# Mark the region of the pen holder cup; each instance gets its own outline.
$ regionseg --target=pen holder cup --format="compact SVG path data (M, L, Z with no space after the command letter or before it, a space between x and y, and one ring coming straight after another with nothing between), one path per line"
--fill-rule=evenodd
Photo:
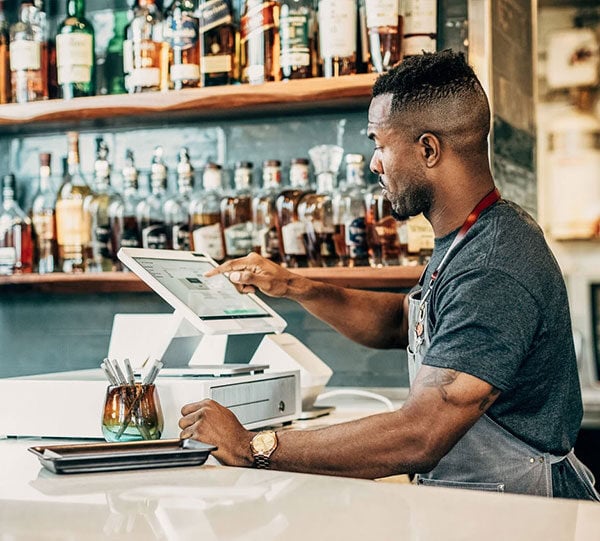
M154 440L159 439L163 430L164 420L157 390L154 384L137 384L133 385L108 386L102 419L102 431L106 442L122 442L142 440Z

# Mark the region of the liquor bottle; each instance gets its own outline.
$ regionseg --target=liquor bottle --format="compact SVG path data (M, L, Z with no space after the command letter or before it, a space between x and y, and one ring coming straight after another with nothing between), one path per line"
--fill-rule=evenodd
M366 14L366 24L368 31L368 36L370 59L370 70L379 73L387 71L402 59L402 45L403 19L398 10L398 0L365 0Z
M85 270L84 263L84 248L90 244L90 225L84 210L84 199L91 194L91 190L80 171L79 144L79 134L75 132L67 132L68 142L68 172L58 192L56 210L57 240L58 244L60 265L63 272L81 272Z
M392 209L390 201L382 195L380 187L376 186L372 191L367 192L365 199L366 209L366 218L367 240L369 255L369 263L371 267L379 267L393 265L399 265L401 262L401 248L400 244L398 224L392 213Z
M182 148L179 153L179 159L177 167L177 193L166 201L164 205L164 212L168 235L168 244L172 249L189 251L191 248L191 242L189 222L189 207L194 185L194 169L190 161L189 152L187 148Z
M136 210L140 202L140 198L138 192L138 171L135 165L133 151L127 148L126 153L125 165L122 171L123 187L122 197L112 202L109 208L109 214L112 238L113 267L117 270L127 269L122 264L116 255L121 247L141 247L141 233L137 219Z
M231 84L234 79L234 71L236 55L235 30L233 22L233 15L230 0L201 0L197 11L199 20L201 57L200 65L201 75L201 86L214 86Z
M435 237L432 227L422 213L417 216L411 217L407 220L405 225L406 231L406 250L403 254L405 257L401 264L410 265L423 265L427 264L433 252Z
M3 203L0 213L0 274L7 275L21 273L31 273L33 269L33 234L31 221L15 200L15 175L9 174L4 177L2 188Z
M277 207L277 200L281 192L281 162L277 160L268 160L263 163L263 189L257 193L252 202L252 220L254 224L254 251L277 263L282 262L280 247Z
M35 246L35 252L37 264L37 272L41 274L55 272L58 268L58 259L55 210L56 204L56 193L51 184L51 154L42 152L39 156L40 163L39 182L38 189L33 199L31 213L34 230Z
M225 257L225 251L221 219L220 203L222 199L222 169L220 165L209 162L205 167L203 174L203 185L204 191L195 195L190 202L190 227L192 234L193 251L205 253L217 261L223 261Z
M303 235L309 266L314 267L328 267L338 265L340 261L336 253L334 242L333 199L333 193L337 183L337 174L342 161L343 149L336 145L319 145L308 150L317 178L317 193L304 195L298 206L298 216L304 223L306 230Z
M357 266L369 266L365 217L366 211L365 202L366 188L364 180L364 157L359 154L346 154L346 177L344 185L337 190L333 199L333 207L335 230L334 240L337 253L343 265L352 267Z
M5 15L4 6L4 0L0 0L0 104L5 104L11 102L11 81L10 58L9 54L10 40L9 26Z
M67 0L67 16L59 26L56 38L56 57L59 92L60 97L67 99L78 97L94 95L95 89L94 30L91 23L85 18L85 0Z
M424 52L436 52L437 26L437 0L403 0L404 31L403 42L404 52L404 56L418 55Z
M312 51L315 45L314 40L314 22L315 16L312 0L283 0L281 5L280 26L280 41L281 51L280 55L281 79L295 79L312 77L313 72L312 62L313 58Z
M176 91L185 88L194 88L200 86L200 56L199 33L199 23L198 18L194 16L194 2L190 0L175 0L167 11L163 26L163 38L170 46L170 67L169 71L170 83Z
M220 204L221 212L221 222L223 229L223 235L225 243L225 254L227 258L234 258L244 256L251 252L253 248L253 237L252 204L253 197L252 190L252 162L238 162L235 167L234 178L234 191L223 197Z
M136 214L139 226L141 230L141 244L143 248L156 249L168 249L169 247L167 230L164 213L164 204L167 198L167 188L168 170L163 158L163 148L159 146L154 149L151 167L151 192L150 196L140 202L136 210Z
M123 48L125 29L128 23L128 11L122 10L114 11L113 35L109 41L107 47L104 68L105 93L110 94L122 94L126 92L124 82L123 59Z
M308 261L304 241L305 227L304 222L299 219L298 212L298 206L303 196L314 191L310 189L309 174L309 161L305 158L291 159L289 179L290 177L289 187L284 189L277 198L276 204L280 245L280 251L283 264L289 267L308 267Z
M320 60L322 67L323 77L334 77L352 74L356 73L357 51L357 8L355 0L319 0L318 8L319 42Z
M47 49L44 42L43 30L38 23L37 9L31 0L24 0L20 5L19 21L12 25L10 31L10 60L12 101L18 103L24 103L48 98L47 78L44 69L47 65Z
M111 168L108 158L108 148L104 140L100 137L96 139L97 146L94 167L94 180L92 188L93 192L84 200L84 207L87 213L90 226L90 241L85 251L85 268L87 272L101 272L113 270L114 255L112 249L109 209L114 202L122 198L113 190L110 184Z
M135 93L168 89L168 54L169 44L163 41L163 22L161 14L155 0L137 0L137 7L134 11L134 16L126 30L126 38L123 45L123 64L125 76L125 85L129 93Z
M280 45L279 26L280 4L274 0L245 0L240 26L242 82L253 84L261 84L268 81L280 81Z

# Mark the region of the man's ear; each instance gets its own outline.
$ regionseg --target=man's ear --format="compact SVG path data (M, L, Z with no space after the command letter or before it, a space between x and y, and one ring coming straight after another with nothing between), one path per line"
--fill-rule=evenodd
M425 163L426 167L434 167L439 161L441 157L441 146L439 138L435 135L429 132L425 132L419 137L418 142L420 146L420 151Z

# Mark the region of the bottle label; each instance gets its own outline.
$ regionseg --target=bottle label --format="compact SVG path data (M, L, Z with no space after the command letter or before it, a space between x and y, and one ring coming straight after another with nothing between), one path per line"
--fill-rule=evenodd
M160 68L140 68L136 69L134 68L131 72L128 81L129 87L157 87L160 83Z
M228 2L225 0L211 0L201 5L198 9L198 14L200 21L200 28L201 32L206 32L218 26L232 23L232 18L231 11Z
M419 253L422 251L429 251L433 249L434 245L434 235L433 230L430 224L422 214L411 218L407 221L407 246L408 253Z
M120 247L139 247L140 245L137 235L132 232L125 232L121 238L120 243Z
M404 0L404 35L417 34L436 34L437 28L437 0Z
M282 67L302 66L306 66L310 65L309 19L308 14L290 12L286 9L282 9L282 15L280 21L281 54L280 63Z
M125 74L131 73L133 69L133 44L132 40L123 40L123 69Z
M191 250L191 243L190 239L189 226L186 224L177 224L172 226L173 249L176 250L188 251Z
M199 80L200 76L200 70L198 64L175 64L170 66L170 77L172 81L195 81Z
M357 27L356 1L352 0L320 0L318 7L319 31L320 46L321 56L325 58L330 57L349 57L355 54L357 41L356 37Z
M71 34L60 34L56 36L57 71L59 84L74 83L89 83L91 80L91 68L93 64L93 40L91 35L82 33L73 33Z
M231 71L232 67L232 60L231 55L216 55L212 56L203 56L201 62L201 69L202 73L226 73Z
M424 52L431 53L436 51L436 42L435 35L420 35L414 36L404 37L403 44L404 42L404 56L419 55Z
M41 65L41 50L40 43L32 40L17 40L10 43L10 71L39 70Z
M272 227L263 227L256 231L255 235L254 245L258 247L262 256L266 258L274 258L279 256L279 240L276 228Z
M192 232L194 251L205 253L217 261L225 259L225 253L222 238L221 225L217 222L216 224L200 227Z
M156 224L147 227L142 230L142 247L149 249L167 249L167 237L165 227L162 225Z
M56 206L56 223L58 244L65 246L82 246L90 242L90 233L85 216L82 200L58 200Z
M11 272L16 264L17 260L17 253L16 248L11 246L12 247L0 247L0 268L6 266L11 267Z
M107 225L96 226L94 233L94 255L98 255L103 258L110 259L111 257L110 243L111 233L110 227Z
M197 46L198 38L198 19L185 14L183 14L179 17L170 18L169 25L165 25L164 37L168 42L172 48L176 48L182 50L190 49Z
M373 28L389 26L394 27L398 27L398 0L366 0L366 10L367 28Z
M283 248L286 254L291 255L306 255L306 250L303 237L306 231L305 226L303 222L296 221L285 225L281 228L282 234Z
M267 1L257 5L248 11L245 15L241 17L240 26L240 35L242 44L259 33L264 32L276 26L275 23L275 2L271 1Z
M350 258L355 259L367 258L367 245L366 240L367 236L366 231L366 226L364 217L360 217L355 219L347 221L345 225L345 243L348 248L348 254Z
M408 243L408 233L407 222L408 221L404 220L400 222L398 222L397 229L400 244L406 246Z
M56 237L54 214L50 212L45 213L37 213L32 216L32 220L36 236L39 241L53 241Z
M252 251L253 243L253 226L251 222L244 222L246 223L236 224L225 229L224 232L226 253L230 257L238 257L246 255Z

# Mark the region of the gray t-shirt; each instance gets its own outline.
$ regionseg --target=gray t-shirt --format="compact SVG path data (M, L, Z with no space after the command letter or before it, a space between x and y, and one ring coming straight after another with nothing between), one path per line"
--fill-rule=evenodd
M541 451L560 455L568 452L574 445L582 417L582 402L565 284L559 267L544 239L541 229L527 213L512 202L502 200L483 212L467 234L436 281L432 291L430 306L431 343L423 364L469 373L501 390L501 394L488 411L490 417L517 437ZM457 233L453 233L436 240L433 254L423 282L426 289L432 272L441 261Z

